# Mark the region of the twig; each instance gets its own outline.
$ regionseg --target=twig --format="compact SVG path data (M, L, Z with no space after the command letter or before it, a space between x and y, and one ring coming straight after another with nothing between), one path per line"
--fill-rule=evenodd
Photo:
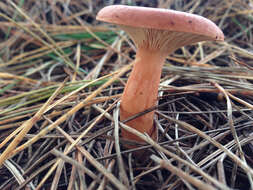
M180 177L190 183L194 185L199 189L206 190L215 190L216 188L198 179L191 176L185 172L184 172L171 164L170 162L163 160L158 157L154 155L151 155L151 159L153 160L157 163L163 168L165 168L172 172L174 174Z

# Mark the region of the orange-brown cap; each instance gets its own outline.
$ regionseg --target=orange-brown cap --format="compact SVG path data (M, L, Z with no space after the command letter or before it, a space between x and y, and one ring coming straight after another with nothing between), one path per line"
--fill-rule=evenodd
M155 29L161 30L182 32L187 33L192 33L208 37L206 40L212 40L223 41L224 37L223 32L211 21L201 16L184 12L177 11L165 9L155 8L140 7L120 5L112 5L103 8L99 12L96 18L98 20L116 24L121 25L135 27Z

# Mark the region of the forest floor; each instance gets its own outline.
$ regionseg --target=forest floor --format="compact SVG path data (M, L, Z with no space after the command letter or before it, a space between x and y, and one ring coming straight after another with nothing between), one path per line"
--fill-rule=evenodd
M0 190L19 189L69 189L139 189L169 189L173 190L190 189L238 189L242 190L253 189L253 61L253 0L161 0L140 1L126 0L108 1L94 0L58 0L54 1L46 0L39 1L29 0L1 0L0 5L0 185ZM120 136L120 129L128 127L118 123L118 106L117 106L130 73L131 67L123 73L123 68L134 59L136 49L129 36L114 25L97 21L96 15L100 9L111 4L120 4L171 9L201 15L213 21L225 34L225 42L202 42L181 48L168 56L164 65L159 90L159 105L147 111L155 110L156 117L155 122L158 129L158 142L154 141L143 134L138 134L147 143L135 145L137 148L127 149L122 145L132 142ZM147 152L141 159L136 157L136 152Z

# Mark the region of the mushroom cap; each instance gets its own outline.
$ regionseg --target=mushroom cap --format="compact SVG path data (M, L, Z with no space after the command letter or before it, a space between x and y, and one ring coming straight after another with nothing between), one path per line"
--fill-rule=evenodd
M134 6L116 5L112 5L102 8L97 15L96 19L98 20L116 24L120 25L127 26L142 28L146 28L178 32L189 33L205 36L207 38L204 40L209 40L224 41L224 35L222 31L217 27L215 23L201 16L184 12L172 10L158 8L138 7Z

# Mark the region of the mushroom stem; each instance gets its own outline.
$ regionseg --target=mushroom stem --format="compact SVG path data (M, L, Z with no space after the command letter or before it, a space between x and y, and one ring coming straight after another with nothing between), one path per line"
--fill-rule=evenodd
M145 48L138 48L134 65L133 69L128 80L124 91L121 100L120 115L120 119L124 120L151 107L156 105L157 102L158 88L160 80L162 68L165 59L165 55L162 55L160 51L148 50ZM154 115L154 110L141 116L126 123L126 124L135 129L143 133L146 133L150 136L155 140L157 138L156 129L153 123ZM122 137L127 139L132 140L139 142L144 142L135 135L124 130L122 130Z

